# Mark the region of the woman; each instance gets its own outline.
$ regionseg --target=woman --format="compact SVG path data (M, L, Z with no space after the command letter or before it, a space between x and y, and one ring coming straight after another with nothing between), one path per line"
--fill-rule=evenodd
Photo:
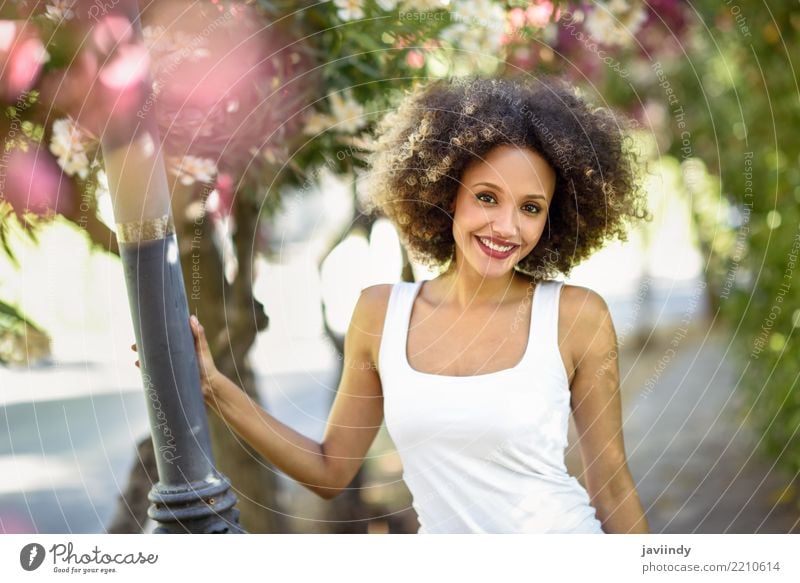
M201 324L191 317L205 401L246 441L277 467L323 498L333 498L352 481L383 420L398 449L423 533L501 532L648 533L647 523L626 462L622 433L615 332L604 300L591 290L554 281L611 237L625 238L626 219L645 215L632 159L618 121L606 110L593 110L561 82L550 80L527 83L506 80L464 79L434 82L418 88L381 122L370 152L369 207L392 219L412 259L444 269L431 281L371 286L361 292L346 335L343 373L322 443L309 439L272 417L215 368ZM564 459L570 411L578 429L588 492L566 470Z

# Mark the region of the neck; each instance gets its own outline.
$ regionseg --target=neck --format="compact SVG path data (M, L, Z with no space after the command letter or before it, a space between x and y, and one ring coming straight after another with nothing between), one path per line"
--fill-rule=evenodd
M526 285L531 283L513 270L500 277L492 278L487 278L471 269L459 268L455 259L441 276L443 293L443 303L451 304L462 310L472 307L487 306L495 306L517 299L520 284Z

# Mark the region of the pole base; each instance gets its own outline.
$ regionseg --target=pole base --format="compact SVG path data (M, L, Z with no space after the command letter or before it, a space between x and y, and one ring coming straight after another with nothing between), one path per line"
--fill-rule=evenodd
M217 475L204 482L196 482L179 486L157 483L151 490L148 497L151 503L147 515L159 525L153 530L154 534L241 534L245 533L238 523L239 511L235 506L237 498L230 488L230 484L226 477Z

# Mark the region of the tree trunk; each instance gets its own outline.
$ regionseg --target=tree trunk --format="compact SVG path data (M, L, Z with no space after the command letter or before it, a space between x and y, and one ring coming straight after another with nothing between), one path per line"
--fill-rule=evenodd
M239 197L235 209L236 231L233 238L238 266L238 271L232 286L228 287L224 275L224 266L221 262L218 268L211 271L222 285L216 291L223 292L213 304L204 303L214 309L216 320L211 328L204 323L205 330L218 331L213 348L217 369L235 382L256 402L261 401L257 391L255 378L248 355L258 333L268 327L268 318L261 303L253 297L253 243L258 225L259 209L245 197ZM249 533L267 533L286 532L286 523L277 507L277 470L240 438L213 412L209 417L209 426L216 463L219 470L230 479L239 499L238 506L241 512L241 524ZM212 313L197 315L202 321L211 323Z

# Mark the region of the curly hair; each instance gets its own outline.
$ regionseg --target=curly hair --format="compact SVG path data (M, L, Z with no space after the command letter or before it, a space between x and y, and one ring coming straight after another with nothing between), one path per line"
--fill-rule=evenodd
M464 171L472 161L481 160L498 144L530 148L540 154L555 170L556 186L548 216L548 226L538 245L514 267L535 279L551 278L558 273L568 275L572 268L612 238L627 240L627 224L633 219L649 218L640 184L637 159L628 130L634 125L627 119L606 108L591 108L566 82L550 77L523 80L466 77L431 81L407 93L399 106L381 119L368 149L364 207L367 213L381 213L393 222L411 259L430 267L445 267L454 257L455 243L452 233L453 218L450 212Z

